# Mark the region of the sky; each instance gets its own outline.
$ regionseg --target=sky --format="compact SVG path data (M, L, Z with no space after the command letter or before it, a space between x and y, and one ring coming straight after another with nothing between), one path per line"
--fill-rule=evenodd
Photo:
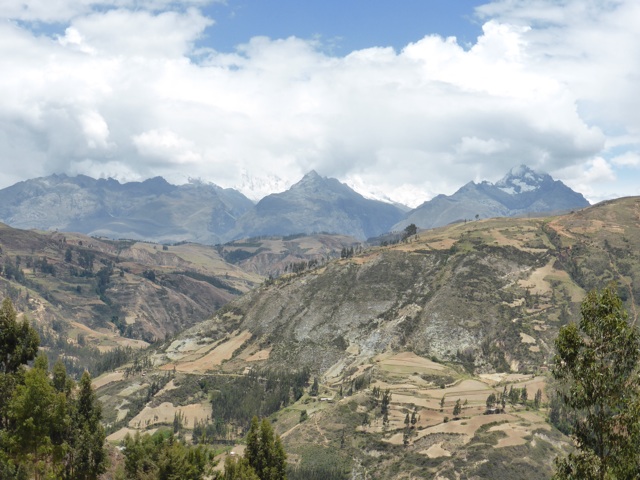
M284 189L311 170L343 181L364 193L415 206L441 193L450 194L469 181L497 181L516 165L524 164L559 179L594 202L640 192L640 3L636 0L305 0L0 0L0 189L30 178L59 173L137 181L160 175L176 185L195 179L240 189L254 198Z

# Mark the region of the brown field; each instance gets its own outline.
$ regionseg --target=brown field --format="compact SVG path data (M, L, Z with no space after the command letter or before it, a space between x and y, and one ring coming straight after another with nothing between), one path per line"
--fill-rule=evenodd
M271 346L270 348L261 350L253 354L246 358L246 361L249 362L266 360L269 358L272 348Z
M127 397L144 388L148 385L139 383L135 382L137 383L133 383L118 393L117 395L123 397Z
M451 421L430 427L418 432L418 438L437 433L446 433L462 435L465 437L465 443L471 440L477 429L486 424L503 421L514 422L519 419L511 414L496 414L494 415L479 415L469 418L462 418L461 420Z
M211 414L212 408L210 403L202 403L176 407L169 402L165 402L156 407L151 407L147 406L135 417L129 421L129 427L134 428L144 428L147 426L158 424L172 424L176 412L181 412L184 416L184 426L188 428L193 426L195 420L201 421L207 419Z
M551 293L551 285L547 279L551 278L566 282L570 282L570 277L566 272L554 269L553 265L556 260L552 259L545 266L535 270L532 272L528 279L519 281L519 284L524 288L529 288L532 294L545 295L543 294Z
M452 453L446 450L442 447L443 442L439 443L435 444L423 451L419 452L419 453L427 455L430 458L450 457Z
M170 363L166 364L161 367L162 370L171 370L175 367L176 371L187 373L194 373L198 372L203 373L215 366L221 365L223 361L230 359L235 351L242 346L245 342L251 338L252 334L248 331L244 331L237 334L228 340L222 343L206 354L199 358L191 360L191 355L188 362Z
M376 357L376 362L379 362L380 367L385 370L398 373L429 372L443 372L449 369L442 365L420 356L416 355L411 352L403 352L387 358L384 354Z
M137 430L126 427L124 427L119 430L113 433L106 438L107 441L113 443L117 443L121 442L125 438L127 434L134 436Z
M145 348L150 344L142 340L138 340L122 337L111 331L105 329L105 331L94 330L78 322L72 321L70 323L73 328L68 332L71 339L80 332L86 335L90 341L97 343L96 347L102 351L108 351L120 346L120 347Z
M124 376L123 372L117 371L115 372L107 373L100 376L92 380L92 384L95 390L96 389L100 388L110 383L122 380Z

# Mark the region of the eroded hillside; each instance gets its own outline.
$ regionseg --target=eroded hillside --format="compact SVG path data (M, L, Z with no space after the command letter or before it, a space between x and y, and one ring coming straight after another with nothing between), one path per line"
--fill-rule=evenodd
M423 232L398 245L373 248L303 273L284 275L224 306L214 317L190 329L145 357L146 367L98 379L110 419L111 440L117 442L126 432L169 425L174 414L184 411L189 419L179 426L187 434L201 435L203 424L227 425L216 433L211 426L209 441L241 440L246 412L270 415L290 454L290 461L301 469L336 468L350 478L549 478L554 457L568 447L567 439L548 423L547 370L558 328L576 317L586 290L615 279L630 311L634 317L640 240L640 199L632 198L606 203L562 217L482 220ZM303 389L290 384L284 374L308 375ZM318 378L318 392L313 392L313 378ZM390 395L385 414L383 404L386 393ZM460 412L453 414L459 400Z

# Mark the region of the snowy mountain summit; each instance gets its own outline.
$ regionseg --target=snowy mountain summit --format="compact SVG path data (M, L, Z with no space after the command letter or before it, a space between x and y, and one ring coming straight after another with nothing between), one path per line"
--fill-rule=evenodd
M525 165L520 165L511 169L502 179L493 185L506 193L512 195L539 190L545 183L554 181L549 174L539 174Z
M484 181L479 183L469 182L452 195L439 195L421 205L408 213L406 218L394 226L394 230L401 230L411 223L421 228L432 228L466 220L499 217L504 217L551 212L560 212L588 206L588 201L579 193L572 190L560 181L553 179L550 175L538 173L525 165L521 165L511 169L501 180L495 183Z

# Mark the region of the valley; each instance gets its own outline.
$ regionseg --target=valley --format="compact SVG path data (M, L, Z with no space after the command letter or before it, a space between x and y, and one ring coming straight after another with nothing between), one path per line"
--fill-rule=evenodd
M213 424L226 417L226 428L210 435L233 448L239 448L244 424L217 403L215 392L249 387L257 398L252 406L269 415L285 444L291 463L304 471L338 466L354 478L501 478L550 478L554 457L568 449L570 440L547 421L551 404L548 372L558 328L576 316L586 291L614 279L632 317L636 309L639 242L638 198L627 198L557 217L480 220L422 232L396 245L368 248L353 257L338 259L301 273L286 273L227 304L216 315L143 354L147 368L126 378L114 378L98 390L107 413L111 441L118 441L125 433L171 425L171 413L184 412L187 419L180 429L190 439L196 422ZM308 372L304 391L287 390L287 400L268 407L269 379L278 372ZM506 395L505 406L487 403L490 396ZM390 395L386 417L381 408L384 391ZM149 389L155 381L169 386L154 393ZM125 414L122 405L125 397L132 407ZM312 394L314 379L318 379L318 393ZM459 400L461 412L452 413Z
M288 453L290 478L307 478L313 471L325 478L550 478L555 457L568 451L571 441L548 420L555 403L549 370L558 329L576 317L586 292L614 280L633 320L640 295L636 281L640 271L640 199L624 198L567 214L541 217L479 219L423 231L381 245L363 244L352 237L326 234L244 239L213 247L181 242L169 245L91 237L72 233L23 231L4 226L0 232L3 268L0 288L37 327L50 358L64 358L70 373L88 367L96 373L93 384L101 403L108 442L116 446L129 434L170 429L188 441L216 446L221 463L230 450L240 451L252 415L269 416ZM105 356L102 366L87 360Z

